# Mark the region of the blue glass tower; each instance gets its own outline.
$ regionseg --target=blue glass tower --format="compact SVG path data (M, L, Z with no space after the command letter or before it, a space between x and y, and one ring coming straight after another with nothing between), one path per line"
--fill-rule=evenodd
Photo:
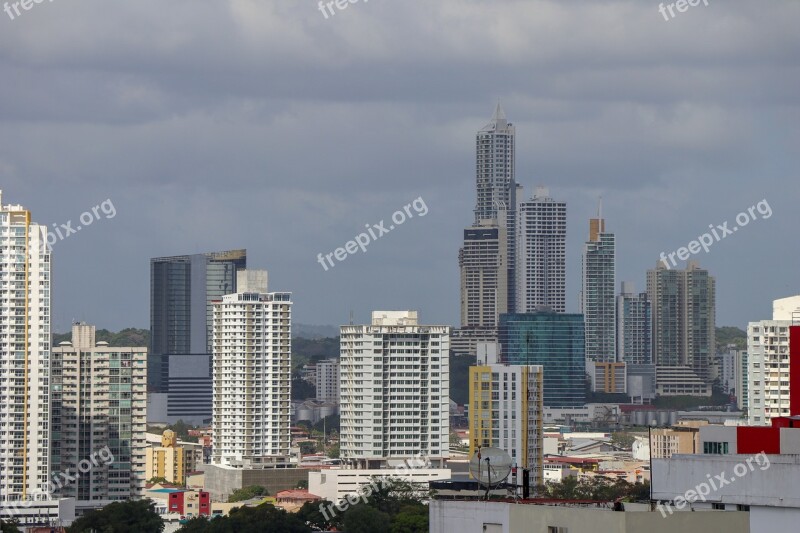
M501 348L501 358L503 363L525 365L542 365L544 372L544 407L573 407L585 405L585 362L584 319L582 314L564 314L547 311L530 313L500 314L499 337Z

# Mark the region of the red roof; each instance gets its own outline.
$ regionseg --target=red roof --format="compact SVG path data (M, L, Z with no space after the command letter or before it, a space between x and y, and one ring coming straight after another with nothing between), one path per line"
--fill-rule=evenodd
M321 500L322 498L313 494L309 493L309 491L304 489L291 489L289 490L279 491L276 496L276 499L280 501L283 500L290 500L313 501Z

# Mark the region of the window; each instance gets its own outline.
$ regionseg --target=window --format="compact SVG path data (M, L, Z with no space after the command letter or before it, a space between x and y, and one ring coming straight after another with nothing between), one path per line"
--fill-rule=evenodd
M712 509L717 510L725 510L725 504L721 503L712 503Z
M704 450L703 453L706 454L729 454L729 449L728 442L704 442L703 445Z

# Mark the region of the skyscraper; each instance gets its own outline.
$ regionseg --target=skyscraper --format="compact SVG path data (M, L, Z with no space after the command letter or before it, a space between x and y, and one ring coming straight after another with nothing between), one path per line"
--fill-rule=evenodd
M515 127L507 119L502 106L498 103L491 121L476 134L476 177L477 199L475 211L475 224L479 225L482 220L498 219L503 209L508 213L513 211L516 188L515 177Z
M709 275L708 271L700 268L695 262L689 262L686 270L667 269L663 262L659 262L656 268L647 271L647 292L652 305L653 329L653 361L660 367L685 367L705 383L709 383L709 366L715 350L715 278Z
M341 325L340 391L341 459L355 463L361 468L379 468L386 465L388 461L410 459L421 455L440 467L449 456L449 326L419 325L416 311L374 311L370 325Z
M652 364L652 323L651 304L646 292L636 294L634 282L622 282L620 294L617 299L617 326L616 330L617 342L617 356L619 361L635 365L647 365Z
M474 357L478 341L497 341L497 320L500 313L514 312L516 304L515 274L516 262L516 214L517 198L521 193L521 187L515 183L515 128L507 119L499 102L489 123L476 133L476 203L473 226L464 230L464 243L459 252L459 263L461 283L461 328L454 335L456 353L468 353Z
M163 394L163 399L153 394L149 416L156 422L172 422L182 419L187 422L201 423L211 417L211 345L212 301L221 299L223 295L235 293L237 272L246 269L246 250L233 250L224 252L157 258L151 259L151 337L148 367L148 387L150 392Z
M558 314L550 311L524 314L504 314L500 316L499 336L501 345L501 362L505 364L518 365L541 365L544 373L544 407L579 407L585 403L585 386L586 366L583 316L579 314Z
M268 292L266 271L248 271L239 277L238 293L225 295L213 303L213 464L246 468L288 463L290 451L291 324L291 292Z
M51 335L50 327L51 303L50 255L47 243L47 227L31 222L31 213L22 206L14 204L3 205L0 190L0 276L3 304L0 308L0 327L3 333L0 345L0 473L0 510L7 507L9 502L29 500L48 492L50 469L50 442L49 437L50 399L49 379L50 375Z
M72 327L72 342L63 342L52 350L51 394L52 468L54 472L78 472L81 462L95 460L91 470L55 491L58 497L71 497L84 501L125 500L142 496L145 484L147 348L143 347L111 347L105 342L95 342L95 326L78 323ZM104 450L102 458L107 460L96 460L99 450Z
M517 244L516 287L517 294L516 303L517 312L528 313L544 308L549 308L558 313L565 313L566 299L566 203L553 200L549 195L548 189L539 186L531 199L520 203L516 236Z
M616 352L615 243L615 235L605 231L605 221L598 211L598 218L589 219L589 240L585 243L582 258L582 271L581 312L584 316L586 332L586 357L596 362L613 362L617 360Z

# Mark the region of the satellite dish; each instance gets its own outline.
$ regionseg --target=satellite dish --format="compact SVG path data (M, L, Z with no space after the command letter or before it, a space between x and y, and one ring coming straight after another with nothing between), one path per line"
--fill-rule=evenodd
M508 454L502 449L491 447L485 447L478 450L470 460L469 467L470 473L472 477L478 480L480 484L487 487L487 494L490 487L501 483L509 476L512 466L512 460Z

